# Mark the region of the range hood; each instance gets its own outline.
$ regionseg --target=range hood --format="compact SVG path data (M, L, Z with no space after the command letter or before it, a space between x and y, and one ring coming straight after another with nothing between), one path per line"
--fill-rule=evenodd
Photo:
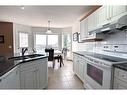
M108 33L115 32L121 30L126 30L127 28L127 15L125 15L116 20L110 23L104 25L100 28L95 31L97 33Z

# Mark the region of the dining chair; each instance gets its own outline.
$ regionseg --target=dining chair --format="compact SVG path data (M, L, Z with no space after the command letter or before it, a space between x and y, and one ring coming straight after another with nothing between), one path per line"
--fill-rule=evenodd
M46 50L44 51L49 53L48 60L48 61L52 61L53 63L53 69L55 66L55 60L59 60L57 61L60 62L60 67L62 67L62 63L64 66L62 55L54 55L54 49L50 48L52 49L44 49Z

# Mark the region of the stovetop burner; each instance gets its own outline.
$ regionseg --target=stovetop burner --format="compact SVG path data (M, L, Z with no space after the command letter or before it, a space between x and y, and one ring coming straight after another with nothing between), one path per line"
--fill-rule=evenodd
M127 61L127 59L116 57L106 55L94 53L93 54L91 53L92 54L87 54L87 55L97 58L107 61L112 62L120 62Z

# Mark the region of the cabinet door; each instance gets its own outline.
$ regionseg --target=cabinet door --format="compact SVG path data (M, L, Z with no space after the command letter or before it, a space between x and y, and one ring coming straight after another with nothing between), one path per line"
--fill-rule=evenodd
M121 5L117 5L115 6L110 6L111 12L111 19L113 20L117 19L123 15L125 15L123 14L127 12L127 6Z
M80 30L81 40L85 39L84 38L85 32L84 20L80 22Z
M17 68L15 66L15 68L8 72L4 75L3 76L1 79L0 85L0 89L19 89L20 87L19 74L19 72Z
M73 59L73 71L77 74L79 74L79 64L78 66L79 62L79 59L77 54L74 54Z
M84 39L88 38L88 18L84 19L82 22L81 20L80 27L81 40L86 40Z
M114 80L114 87L112 88L117 89L127 89L127 83L118 79L115 77Z
M46 88L48 83L48 71L47 60L49 59L45 58L43 59L41 59L33 61L23 64L21 64L20 69L20 73L21 71L20 76L20 78L21 82L20 80L21 88L24 89L37 89Z
M21 89L35 89L37 85L37 78L38 74L37 76L38 69L36 67L32 67L27 70L21 71L20 77L21 76L20 81L21 85L20 83L21 86Z
M88 31L91 31L93 28L94 21L93 18L94 20L94 15L92 13L89 17L88 15Z
M96 11L95 12L91 14L88 18L88 31L91 31L97 28L98 19L98 15Z
M73 54L73 71L76 72L76 56L77 55Z
M39 83L39 88L46 88L48 84L48 71L47 60L49 59L46 58L44 59L39 61L40 65L39 63L39 74L40 78Z
M7 82L10 89L19 89L20 87L19 73L19 68L17 66L8 77L8 81Z
M80 61L79 66L79 75L82 81L84 80L84 65L82 61Z
M98 14L98 19L99 23L98 21L98 27L99 27L108 23L109 23L110 18L109 20L110 15L110 11L109 6L103 6L97 10Z
M83 71L84 80L84 84L86 82L86 78L87 70L87 66L86 59L84 57L83 59L84 63L83 61L84 65L83 64L84 68L83 67L84 71L83 69L84 73Z

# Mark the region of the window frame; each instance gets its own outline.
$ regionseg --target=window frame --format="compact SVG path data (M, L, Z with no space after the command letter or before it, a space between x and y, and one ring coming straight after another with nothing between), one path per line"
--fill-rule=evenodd
M53 47L51 48L58 49L59 49L59 35L55 34L52 34L53 35L57 35L58 38L57 43L58 41L57 47ZM47 35L47 46L46 47L50 46L49 45L48 40L49 36L48 38L49 35ZM51 35L51 34L50 34L50 35Z
M52 47L52 48L57 49L59 49L59 34L47 34L39 33L35 33L34 36L34 48L36 48L36 35L46 35L46 44L45 48L48 48L48 35L57 35L58 37L58 47L56 48Z
M27 49L29 46L29 34L30 33L21 31L19 32L18 33L18 42L19 42L18 46L19 48L23 48L25 47L20 47L20 33L23 33L28 35L28 44Z

